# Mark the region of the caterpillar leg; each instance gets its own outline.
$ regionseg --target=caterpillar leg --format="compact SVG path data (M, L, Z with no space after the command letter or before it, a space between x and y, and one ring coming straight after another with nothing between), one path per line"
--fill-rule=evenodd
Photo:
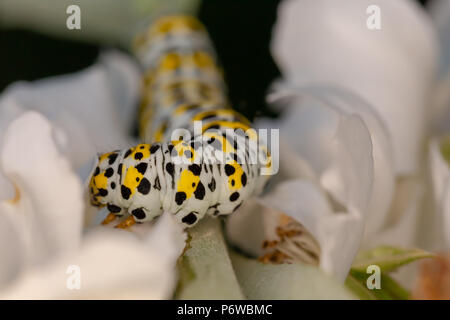
M115 214L111 213L110 212L104 220L103 220L101 224L104 225L106 225L110 223L116 219L118 217Z
M114 227L116 228L123 229L127 229L132 226L136 223L135 219L133 215L130 215L123 221Z

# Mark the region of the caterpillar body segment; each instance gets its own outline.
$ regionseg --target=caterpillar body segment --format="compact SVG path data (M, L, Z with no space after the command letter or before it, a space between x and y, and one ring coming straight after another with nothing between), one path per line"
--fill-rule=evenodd
M137 222L151 221L165 211L172 212L179 221L187 226L192 226L207 213L214 216L231 214L260 187L259 165L250 163L255 156L254 150L242 152L233 148L231 152L226 151L223 144L228 142L220 130L211 130L188 141L172 141L168 143L141 144L127 150L115 151L110 153L99 162L91 180L91 203L95 205L106 204L109 211L119 216L129 213L133 215ZM247 139L244 135L239 137L239 143L244 144Z
M119 150L101 155L90 181L89 188L91 203L96 206L106 206L111 213L117 216L131 215L136 222L150 221L167 211L173 213L178 221L186 226L192 226L207 214L215 216L231 214L249 197L261 191L268 177L261 175L261 168L270 166L270 157L250 123L246 118L230 108L226 98L226 87L212 45L203 27L196 19L186 16L171 16L159 19L146 31L138 37L135 43L136 54L144 68L144 75L142 83L142 101L139 111L139 131L144 143L126 150Z

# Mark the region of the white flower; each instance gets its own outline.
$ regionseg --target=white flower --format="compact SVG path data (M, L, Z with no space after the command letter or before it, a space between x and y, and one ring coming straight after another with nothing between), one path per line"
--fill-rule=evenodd
M448 31L450 28L450 3L446 0L435 0L430 2L429 10L434 24L438 32L439 41L440 43L441 55L439 71L441 78L449 74L450 68L450 34Z
M130 58L123 54L114 51L110 51L101 55L99 62L84 70L73 74L49 78L32 82L17 82L8 87L0 97L0 136L3 136L5 129L10 122L21 114L28 110L37 110L46 116L58 130L55 132L64 132L57 136L61 150L84 181L90 172L95 154L105 151L128 147L133 143L131 135L135 114L134 110L139 88L139 74L136 66ZM13 186L4 178L0 170L0 199L6 199L14 196ZM0 148L2 143L0 138Z
M363 118L371 133L373 142L374 174L372 199L368 209L365 240L363 245L373 245L393 240L396 245L412 245L417 235L413 231L418 221L418 209L422 196L419 180L421 157L427 122L426 112L435 78L438 46L431 21L415 2L406 0L395 1L383 0L372 1L360 0L349 0L342 4L332 0L302 1L288 0L281 5L272 43L272 52L287 82L293 87L320 87L330 83L362 97L369 103L370 112L347 99L352 110ZM374 4L380 8L381 30L371 30L365 25L369 15L365 10ZM322 93L330 104L338 104L342 97L327 93L328 89L322 89Z
M428 227L433 231L426 234L425 240L429 246L436 250L448 250L450 247L450 200L449 179L450 175L449 162L449 138L448 134L450 130L450 32L450 3L447 1L440 1L438 0L433 2L430 9L432 17L437 29L441 45L441 55L440 78L435 91L433 120L432 133L429 143L429 172L431 177L432 191L432 202L433 206L429 206L426 222Z
M283 258L294 255L296 260L311 263L317 262L321 268L343 280L359 247L367 248L379 244L410 245L414 242L421 192L416 176L419 172L420 150L425 134L424 113L436 66L436 45L433 31L427 18L416 5L405 1L368 1L352 0L341 3L326 0L310 1L286 0L281 4L272 42L272 52L283 73L283 80L275 84L270 99L284 112L279 120L260 122L259 127L281 128L280 174L272 183L272 189L254 204L245 206L227 225L227 232L232 243L251 254L265 258L276 248ZM379 33L366 28L366 10L369 5L377 5L381 8L382 29ZM296 228L286 224L281 213L288 214L297 224ZM404 24L413 25L414 31L403 29Z
M2 263L0 265L0 297L8 299L53 298L125 298L154 299L169 298L173 291L176 279L175 266L177 259L184 247L184 236L178 224L168 215L164 215L153 228L149 226L143 226L138 235L120 230L105 228L92 229L82 236L82 223L84 204L82 195L83 188L80 180L72 170L69 161L59 151L55 136L59 135L49 121L36 112L32 111L24 114L12 122L5 134L3 147L0 153L1 163L6 177L10 180L17 190L16 199L3 201L0 205L0 231ZM70 265L78 266L80 270L80 289L70 290L67 285L70 274L66 273Z
M429 225L433 230L433 234L431 236L434 241L432 241L435 250L444 250L450 248L450 171L448 159L444 158L449 156L449 137L436 137L431 140L429 150L429 160L431 177L435 208L434 209L437 214L432 216L433 219Z
M0 99L0 130L5 130L4 124L8 122L22 112L28 110L35 110L42 113L67 135L67 147L63 151L77 169L88 163L97 152L127 146L131 143L130 134L135 115L134 110L139 88L139 73L131 59L121 53L110 51L101 56L99 62L88 68L77 73L49 78L29 83L25 82L17 82L8 87L3 93Z
M362 118L355 114L348 102L331 104L313 90L304 90L304 94L290 101L290 108L284 109L285 113L278 121L259 123L260 127L280 128L281 144L279 181L270 192L258 200L259 204L271 209L271 212L253 208L247 210L245 206L239 213L229 219L227 229L230 240L236 245L245 247L246 238L242 234L254 233L260 239L250 242L253 248L246 247L248 252L261 256L262 244L266 239L270 241L276 239L274 230L280 226L277 215L273 210L286 214L302 224L318 243L320 250L311 256L319 254L318 263L325 271L335 274L340 280L344 280L362 240L368 204L371 198L374 168L372 154L373 146L371 133ZM261 212L268 215L262 219L262 233L257 224L248 224L241 221L245 216ZM291 241L298 241L301 248L308 239L295 240L295 236ZM309 242L307 252L315 246ZM355 105L361 108L365 107L362 103ZM378 125L375 118L371 122ZM304 229L300 235L306 235Z
M395 170L397 174L405 175L417 172L420 162L420 153L425 135L426 119L426 108L435 76L438 48L434 31L429 19L413 0L348 0L344 1L324 0L288 0L281 3L272 41L272 53L285 78L299 85L315 84L322 83L339 85L361 96L373 106L387 127L393 146ZM365 12L371 4L380 7L381 21L381 30L370 30L365 24L370 15Z

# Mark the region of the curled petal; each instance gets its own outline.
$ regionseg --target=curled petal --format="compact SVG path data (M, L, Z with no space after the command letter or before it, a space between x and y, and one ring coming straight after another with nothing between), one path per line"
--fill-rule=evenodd
M288 215L297 221L301 222L319 243L321 252L320 253L319 265L325 271L335 275L339 280L344 280L360 245L364 226L364 220L358 212L351 208L348 212L334 212L323 193L313 184L309 182L298 180L293 180L282 183L272 192L259 200L266 206L275 209Z
M285 214L303 225L305 229L303 233L299 235L302 239L296 236L291 239L297 242L297 251L293 260L313 264L309 258L305 257L305 252L312 257L317 253L319 265L325 272L335 275L339 279L344 281L361 242L364 225L363 215L353 209L347 212L334 212L326 196L318 186L312 182L305 180L289 180L280 183L269 193L255 202L251 202L243 206L237 214L231 216L228 220L226 228L228 238L231 243L252 256L262 256L267 252L263 246L265 242L279 239L277 231L280 225L280 215ZM316 240L319 246L319 250L314 250Z
M306 161L312 168L321 185L342 205L353 205L366 214L367 220L365 231L366 237L370 237L378 231L386 221L394 192L395 182L395 175L392 146L387 129L373 107L356 94L337 86L317 85L298 86L288 82L277 82L272 93L268 97L275 107L284 107L282 117L275 121L264 121L263 125L280 128L282 138L286 140L289 148L285 148L280 158L282 170L293 177L304 178L295 174L292 169L300 161L289 154L296 154Z

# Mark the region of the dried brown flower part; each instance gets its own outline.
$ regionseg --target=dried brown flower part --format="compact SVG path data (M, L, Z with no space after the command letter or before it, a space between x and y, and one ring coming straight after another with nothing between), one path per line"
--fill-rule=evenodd
M422 262L416 288L415 289L412 295L413 299L420 300L445 300L450 299L450 254L442 254L433 259L428 259Z
M262 245L263 248L266 253L257 259L264 263L272 263L276 264L300 262L318 266L319 262L320 248L317 242L301 223L284 214L280 214L279 221L276 231L277 239L271 240L265 240Z

